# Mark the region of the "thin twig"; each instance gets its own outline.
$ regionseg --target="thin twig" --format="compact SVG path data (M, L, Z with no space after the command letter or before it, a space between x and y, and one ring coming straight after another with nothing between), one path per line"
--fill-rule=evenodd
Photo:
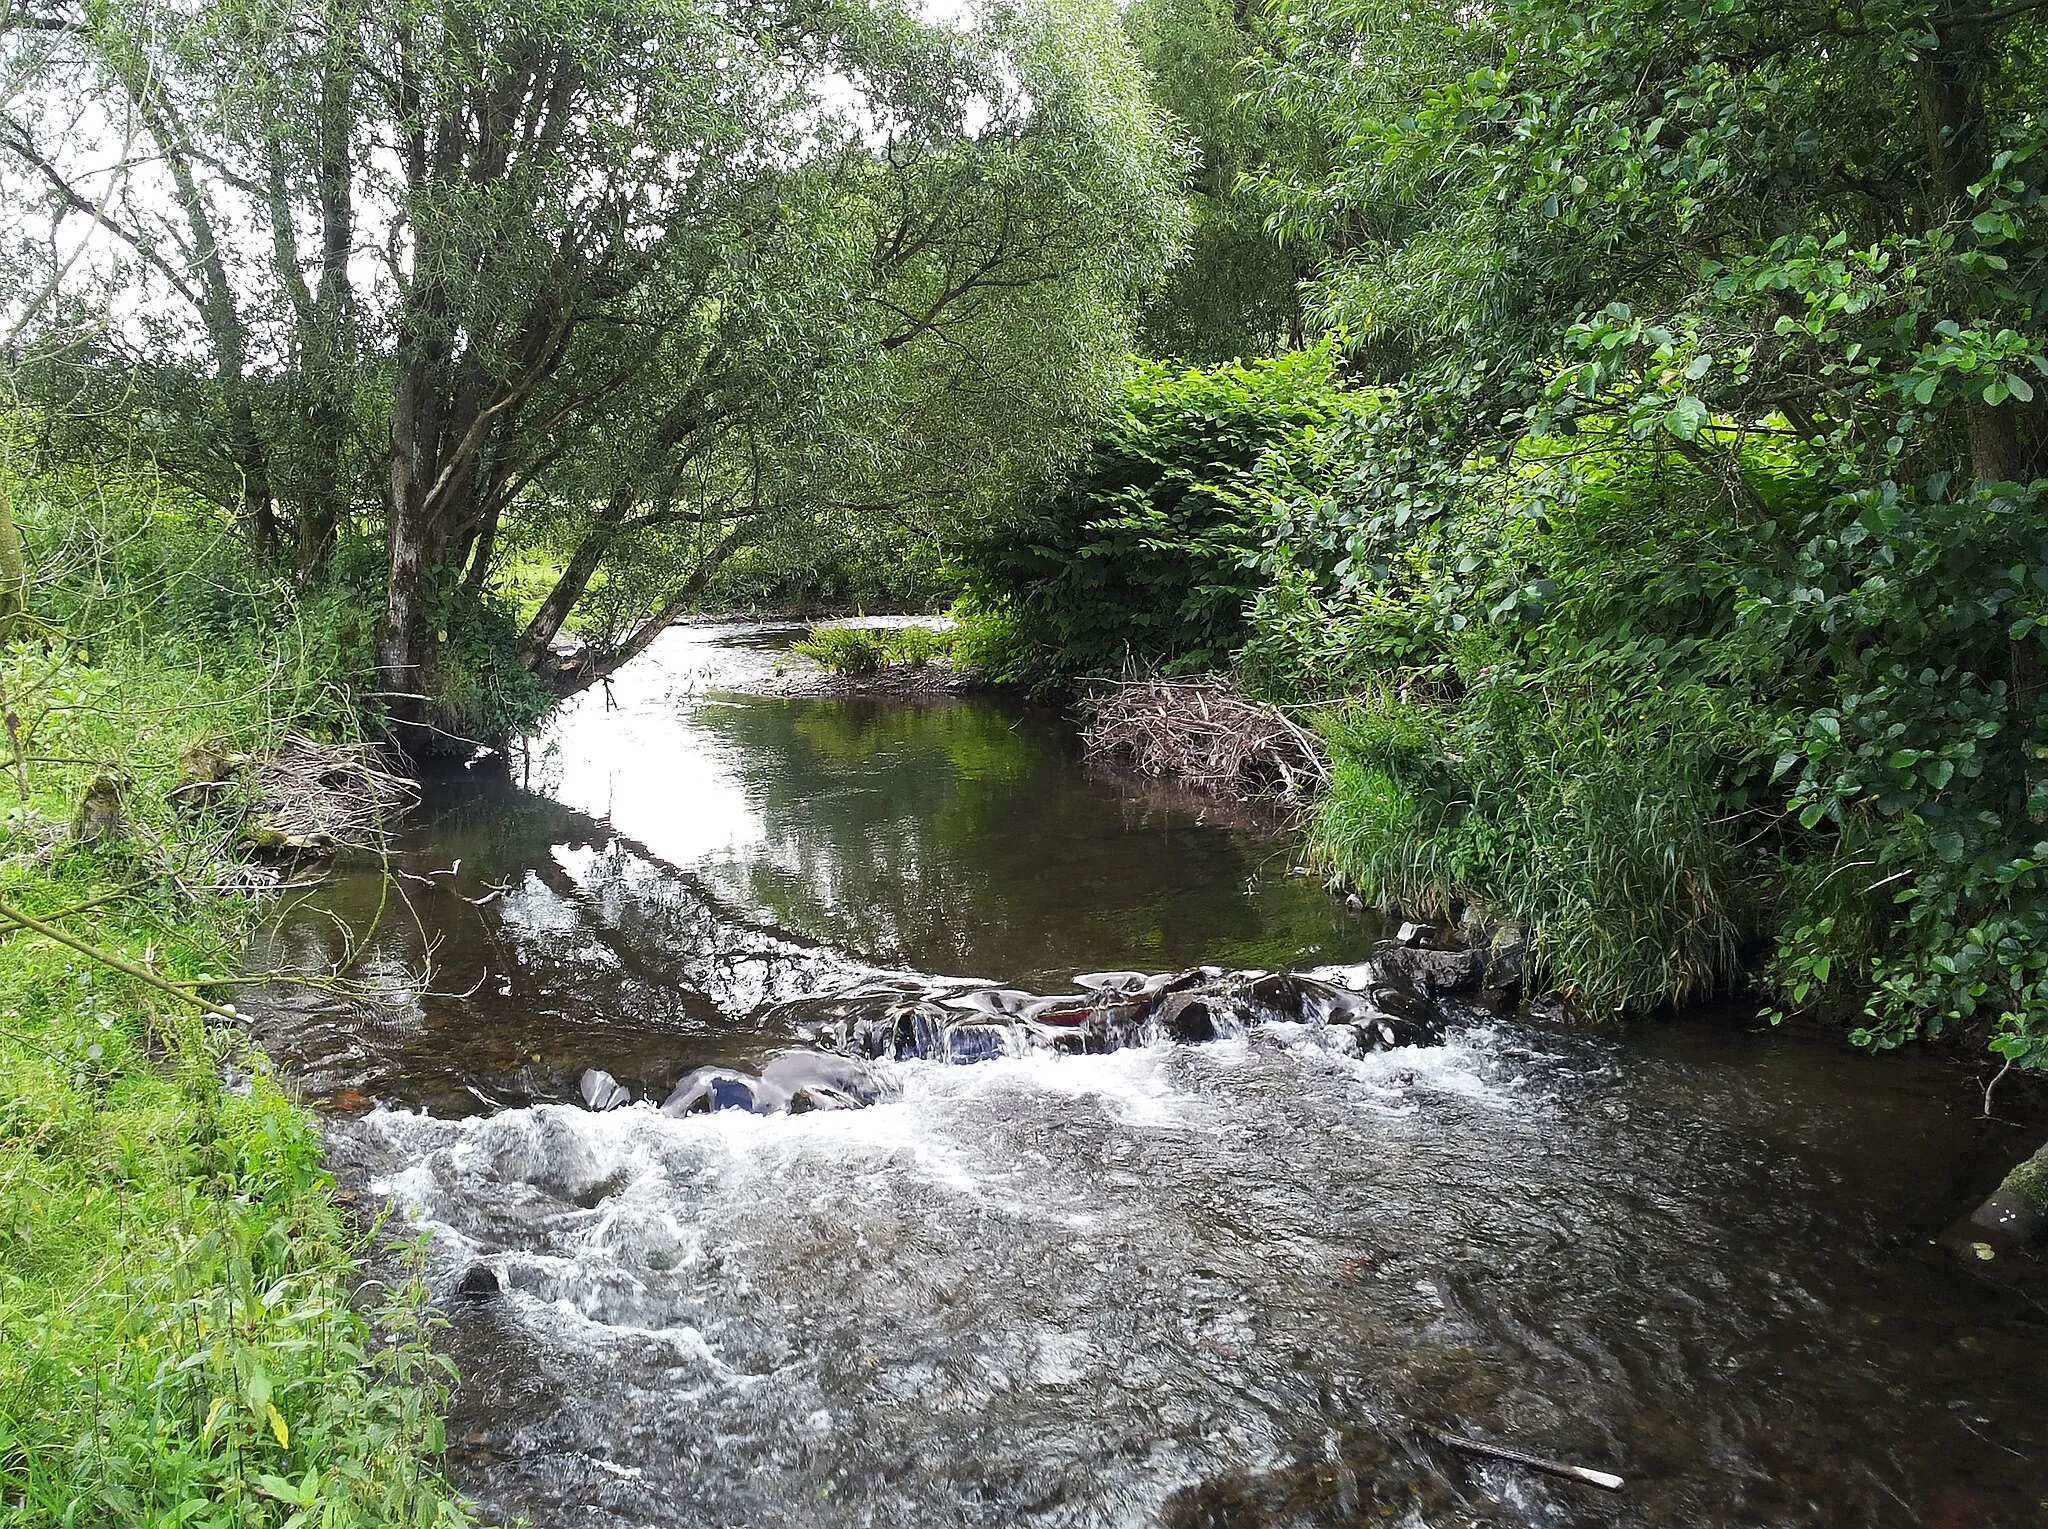
M0 917L74 950L93 960L223 1019L239 1023L242 1017L232 1007L216 1004L137 963L93 945L43 920L17 910L4 900L0 900Z

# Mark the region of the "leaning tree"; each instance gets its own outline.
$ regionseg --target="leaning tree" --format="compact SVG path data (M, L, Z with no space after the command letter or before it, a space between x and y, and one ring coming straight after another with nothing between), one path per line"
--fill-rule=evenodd
M66 386L118 388L144 444L185 481L234 511L256 557L316 583L343 527L382 534L388 557L376 660L380 696L399 725L431 723L440 628L449 599L487 587L508 536L558 553L562 577L529 623L521 653L534 668L594 584L638 602L601 661L627 657L698 593L719 562L769 526L824 509L913 517L972 512L1053 459L1097 405L1124 349L1135 298L1173 256L1183 225L1177 162L1107 7L1084 0L989 6L958 26L924 21L914 6L731 0L421 0L370 8L345 0L121 0L83 7L60 1L8 16L10 56L37 66L0 121L9 198L43 217L72 281L116 279L98 329L57 349Z

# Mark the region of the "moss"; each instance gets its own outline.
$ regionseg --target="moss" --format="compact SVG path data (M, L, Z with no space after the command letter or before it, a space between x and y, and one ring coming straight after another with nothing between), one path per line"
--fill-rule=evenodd
M2048 1217L2048 1145L2044 1145L2041 1150L2013 1169L2003 1182L2002 1187L2018 1195L2037 1211Z

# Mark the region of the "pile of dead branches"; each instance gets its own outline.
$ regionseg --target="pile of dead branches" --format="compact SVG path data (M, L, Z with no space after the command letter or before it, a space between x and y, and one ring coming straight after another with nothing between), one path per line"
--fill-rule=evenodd
M328 743L293 733L276 752L250 760L245 779L252 806L248 836L260 848L311 850L382 847L398 817L418 799L417 783L388 769L378 748L364 743Z
M1146 776L1175 778L1204 790L1242 797L1301 796L1327 781L1328 763L1320 740L1278 708L1252 699L1227 678L1207 677L1188 679L1129 679L1105 685L1082 701L1081 712L1083 740L1092 755L1120 757Z

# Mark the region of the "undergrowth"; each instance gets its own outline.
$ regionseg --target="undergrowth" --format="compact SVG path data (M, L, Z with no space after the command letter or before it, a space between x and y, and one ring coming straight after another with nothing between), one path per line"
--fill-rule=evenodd
M0 1516L0 1525L344 1526L458 1524L462 1516L440 1472L441 1408L451 1376L429 1345L430 1318L416 1277L386 1288L362 1280L367 1235L336 1207L315 1127L240 1028L14 922L0 938ZM183 756L201 742L260 750L292 727L347 731L354 711L325 673L320 638L301 617L251 619L258 598L201 514L147 479L10 485L27 546L27 603L0 655L10 721L0 745L5 842L0 844L0 902L195 995L219 999L260 908L234 824L171 796Z

